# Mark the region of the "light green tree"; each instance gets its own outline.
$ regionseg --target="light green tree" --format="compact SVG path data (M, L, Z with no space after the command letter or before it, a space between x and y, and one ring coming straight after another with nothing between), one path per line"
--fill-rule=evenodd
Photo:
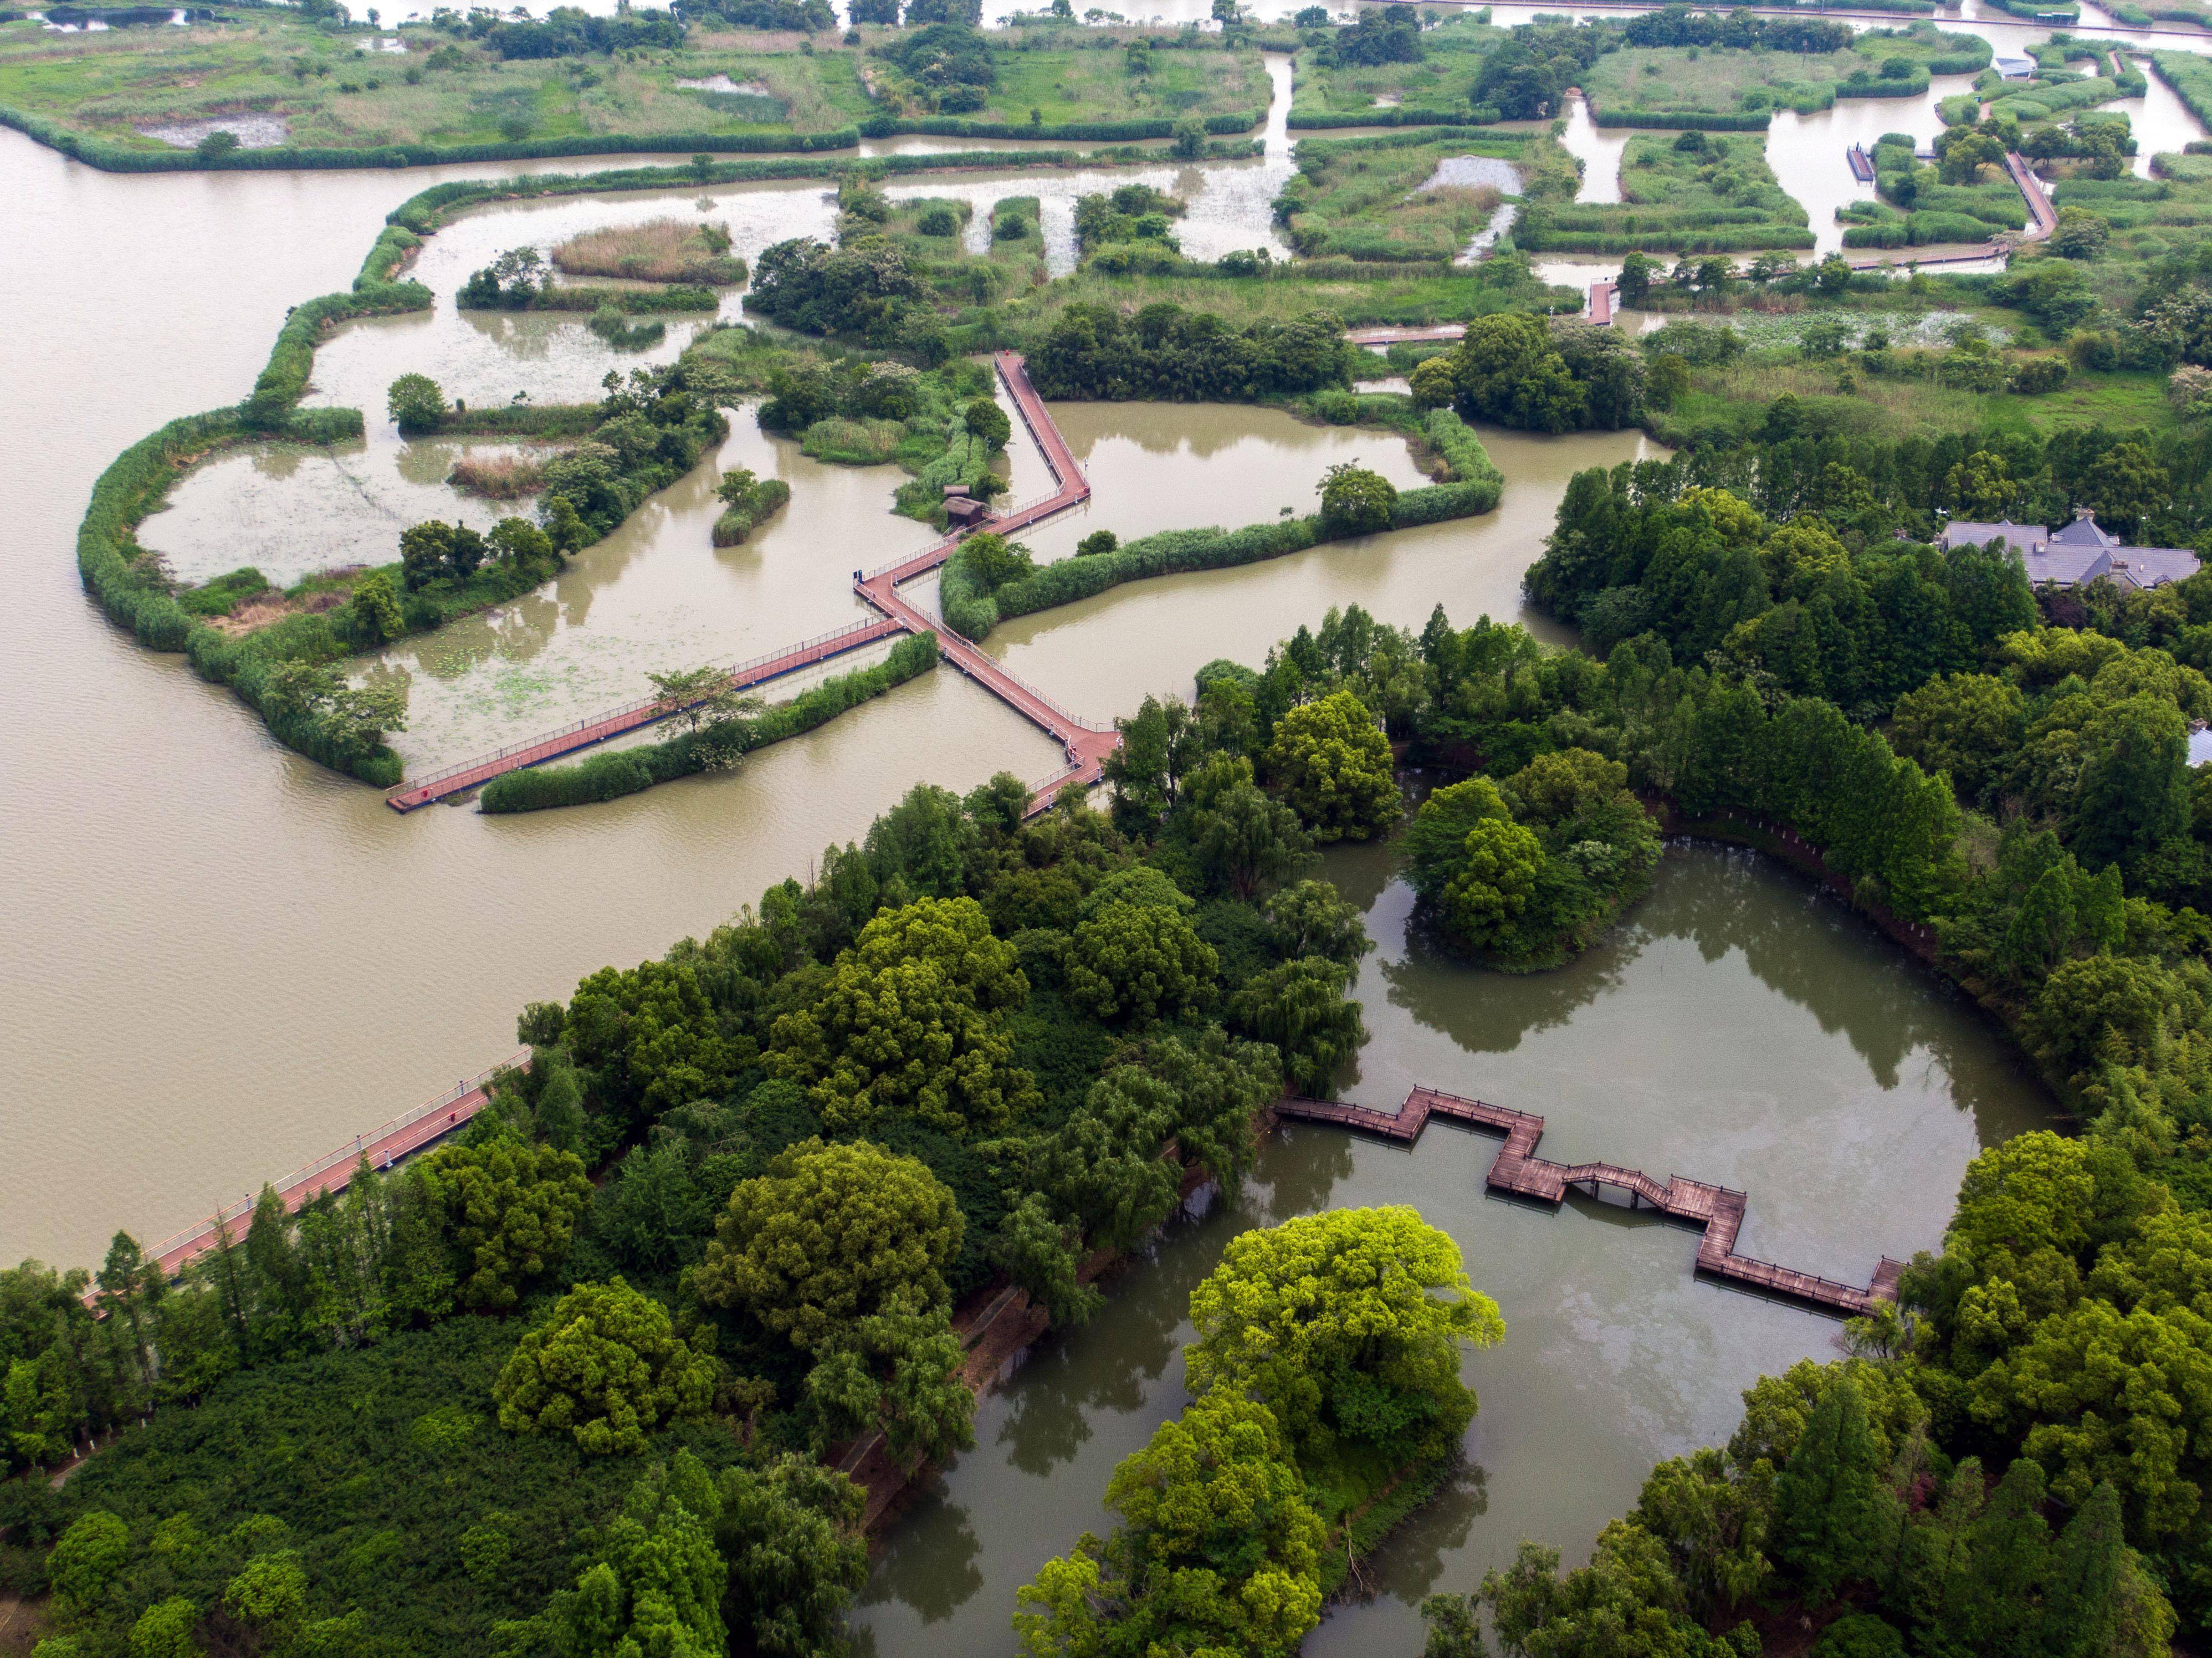
M944 1272L958 1251L964 1224L953 1195L923 1164L863 1141L829 1145L809 1139L779 1156L767 1174L738 1186L695 1280L698 1295L710 1305L739 1308L804 1351L824 1351L842 1330L861 1319L891 1311L917 1315L944 1308L950 1298Z
M200 1658L204 1650L196 1637L201 1617L200 1609L188 1597L173 1596L149 1605L132 1625L128 1641L130 1658Z
M1486 818L1473 824L1465 838L1460 865L1442 892L1442 911L1451 931L1479 949L1510 951L1521 942L1521 920L1528 909L1546 865L1542 845L1533 830L1509 820Z
M1263 1406L1226 1395L1200 1399L1116 1468L1105 1500L1122 1523L1106 1541L1087 1534L1072 1554L1050 1561L1020 1594L1015 1623L1025 1658L1103 1658L1106 1654L1182 1651L1249 1655L1249 1658L1290 1658L1320 1616L1319 1561L1324 1534L1278 1424Z
M878 914L834 964L824 993L813 1005L776 1018L764 1062L771 1073L810 1087L826 1127L836 1133L862 1129L882 1115L907 1115L954 1133L1002 1126L1029 1111L1037 1096L1030 1074L1015 1066L1004 1014L1025 1002L1029 987L1012 945L996 938L981 907L964 897L924 900Z
M963 415L963 426L972 440L981 440L986 454L996 453L1005 448L1011 437L1012 428L1010 419L992 398L978 398L967 404Z
M46 1568L56 1610L66 1618L82 1618L92 1612L119 1577L129 1557L129 1533L124 1521L106 1510L92 1509L79 1516L59 1538L47 1558Z
M1200 938L1191 922L1177 910L1152 905L1121 902L1106 905L1077 926L1066 967L1070 994L1077 1005L1103 1019L1123 1017L1144 1021L1174 1016L1210 1000L1219 969L1218 952Z
M1325 532L1333 537L1352 537L1386 531L1392 528L1398 495L1395 487L1376 472L1352 462L1330 466L1317 489L1322 500L1321 517Z
M309 1578L295 1551L278 1550L256 1556L225 1585L222 1600L225 1609L234 1618L254 1631L268 1646L281 1649L294 1638L306 1610Z
M619 1515L599 1533L590 1563L577 1576L574 1588L555 1594L544 1611L526 1623L495 1625L494 1640L506 1658L530 1658L549 1652L556 1658L722 1658L727 1640L720 1608L727 1576L714 1533L722 1512L716 1488L705 1470L688 1452L679 1451L669 1467L654 1467L634 1485Z
M439 385L427 375L410 372L396 379L388 388L386 409L404 435L414 435L436 430L448 406Z
M1255 1399L1273 1412L1303 1466L1334 1454L1343 1441L1375 1448L1397 1461L1436 1454L1457 1441L1476 1409L1475 1395L1459 1379L1462 1348L1493 1345L1505 1333L1497 1303L1469 1284L1456 1244L1407 1206L1333 1211L1240 1235L1229 1242L1219 1265L1193 1294L1190 1310L1197 1337L1186 1349L1187 1382L1194 1394Z
M525 1334L493 1388L502 1426L517 1433L568 1432L586 1455L639 1454L646 1448L648 1434L669 1421L703 1418L714 1398L716 1362L678 1336L665 1307L619 1279L579 1284L558 1302L548 1319Z
M1340 689L1316 701L1289 709L1278 722L1264 760L1268 776L1282 786L1286 799L1318 841L1369 838L1395 823L1400 815L1400 803L1388 740L1371 713L1352 691Z
M406 630L397 588L388 571L371 570L356 583L348 604L356 638L365 647L372 648L399 637Z
M424 1174L445 1213L447 1236L459 1257L458 1298L465 1307L500 1309L515 1305L524 1288L563 1260L592 1192L580 1161L571 1154L505 1133L482 1145L441 1147L423 1161Z

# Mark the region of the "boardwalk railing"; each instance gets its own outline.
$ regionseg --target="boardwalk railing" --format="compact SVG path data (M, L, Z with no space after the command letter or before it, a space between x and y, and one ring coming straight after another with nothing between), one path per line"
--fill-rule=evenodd
M404 811L523 766L508 763L532 756L525 763L536 763L641 729L699 706L706 698L679 701L648 697L596 713L562 727L513 744L405 782L388 793L387 802ZM858 648L903 629L888 627L883 617L866 617L845 627L751 658L728 669L728 681L740 689L781 676L761 671L788 658L792 672L829 660L846 649Z
M1697 1223L1703 1228L1695 1270L1805 1302L1829 1312L1848 1316L1866 1313L1876 1301L1895 1299L1899 1264L1884 1256L1869 1286L1856 1286L1736 1254L1734 1248L1748 1202L1744 1193L1670 1174L1664 1184L1643 1171L1598 1162L1565 1166L1532 1155L1545 1123L1541 1117L1416 1086L1395 1115L1365 1107L1289 1096L1275 1107L1279 1117L1334 1124L1410 1143L1417 1139L1432 1114L1468 1123L1507 1136L1484 1179L1490 1189L1557 1205L1563 1201L1570 1187L1608 1185L1626 1191L1673 1218Z
M366 1151L387 1143L441 1111L449 1113L502 1072L530 1065L532 1051L525 1046L501 1062L459 1083L447 1090L288 1175L275 1188L289 1208L297 1208L307 1198L347 1183L352 1169ZM147 1253L151 1260L165 1262L176 1256L173 1271L213 1243L221 1228L251 1216L258 1197L246 1197L222 1207L207 1218L161 1242ZM333 1183L318 1178L342 1169L347 1177ZM418 1150L426 1139L408 1145L407 1150Z
M576 752L698 708L707 698L647 698L580 719L563 726L409 780L386 793L386 804L403 814L477 786L497 776ZM956 531L923 549L854 577L860 596L878 615L737 664L727 671L726 683L741 689L803 669L891 635L933 627L927 617L896 598L896 586L942 565L964 537ZM1019 528L1088 499L1090 487L1027 375L1019 355L1000 351L994 361L1058 488L1054 495L1018 507L997 521L1006 528ZM965 644L948 641L940 631L940 651L956 666L1068 745L1073 772L1085 771L1096 759L1075 752L1079 738L1111 737Z

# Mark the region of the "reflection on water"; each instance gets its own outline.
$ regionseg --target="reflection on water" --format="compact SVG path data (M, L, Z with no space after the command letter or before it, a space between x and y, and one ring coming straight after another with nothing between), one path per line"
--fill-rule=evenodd
M463 495L445 483L459 459L524 452L519 445L434 439L407 444L355 442L318 450L279 444L246 446L194 468L175 488L165 509L146 520L140 540L162 555L179 580L198 582L247 564L258 568L272 583L285 586L318 571L349 565L388 563L397 557L398 535L411 524L435 517L488 531L502 516L530 511L529 501L493 502Z
M1382 621L1418 629L1437 604L1462 627L1482 615L1522 623L1548 639L1563 637L1554 624L1522 607L1522 575L1540 554L1568 480L1576 471L1665 453L1638 432L1544 435L1483 427L1479 435L1508 481L1498 509L1486 515L1315 548L1242 568L1183 574L1130 584L1087 600L1000 624L986 647L1024 679L1092 718L1133 712L1146 694L1188 694L1194 668L1217 656L1258 665L1269 647L1334 605L1361 604ZM1256 511L1241 521L1267 519L1279 504L1309 509L1322 451L1247 482L1243 467L1215 466L1194 477L1192 521L1240 522L1205 505L1213 496L1249 489ZM1036 532L1037 545L1055 550L1085 527L1123 528L1122 511L1142 510L1150 483L1133 478L1127 489L1099 489L1088 508ZM1376 466L1398 446L1343 428L1299 428L1316 448L1329 439ZM1207 407L1181 410L1190 428L1233 431L1284 417L1254 410ZM1055 405L1054 415L1076 427L1128 405ZM1116 448L1101 445L1102 462L1116 463Z
M1085 1329L1051 1339L978 1409L977 1448L948 1468L887 1539L856 1621L880 1655L1011 1655L1014 1590L1047 1558L1109 1521L1100 1503L1111 1468L1185 1402L1180 1356L1188 1297L1236 1231L1331 1207L1409 1201L1459 1242L1475 1284L1499 1299L1509 1335L1464 1367L1481 1400L1460 1479L1393 1539L1370 1601L1337 1608L1306 1646L1315 1655L1418 1651L1418 1599L1437 1589L1468 1590L1530 1536L1578 1558L1603 1521L1629 1506L1653 1461L1726 1436L1754 1377L1832 1351L1832 1321L1693 1279L1694 1233L1644 1212L1577 1196L1556 1213L1483 1195L1496 1139L1438 1125L1411 1150L1301 1126L1271 1139L1244 1193L1172 1230L1114 1282L1105 1310ZM1332 853L1326 872L1368 910L1378 946L1358 987L1372 1035L1348 1098L1394 1109L1413 1078L1546 1114L1545 1156L1598 1157L1747 1189L1747 1248L1833 1275L1864 1279L1881 1253L1902 1255L1936 1242L1965 1163L1981 1145L2047 1121L2045 1097L1979 1017L1841 908L1777 867L1711 848L1670 848L1652 895L1600 950L1562 974L1508 978L1460 966L1409 937L1410 905L1383 847Z
M732 663L845 624L861 615L849 584L854 547L876 547L885 558L928 544L929 526L889 514L891 493L905 475L896 467L842 468L808 459L792 441L766 435L746 408L732 412L732 434L715 457L650 499L611 536L581 552L559 576L524 598L392 647L380 660L406 671L413 686L409 728L394 743L411 768L453 761L649 694L648 673L708 663ZM737 548L713 548L709 531L722 507L714 490L721 471L740 467L791 483L794 501ZM848 671L872 659L860 655L777 683L770 694L780 700L827 673Z
M1595 123L1586 100L1578 94L1570 100L1560 143L1582 163L1582 176L1574 199L1578 203L1617 203L1622 201L1620 181L1621 161L1632 133L1626 129L1601 130Z
M411 768L455 761L647 694L647 674L676 666L738 660L848 623L862 614L850 588L850 570L928 545L936 532L890 511L902 470L832 465L808 459L793 441L762 434L749 408L733 412L732 434L714 459L653 497L612 536L581 553L561 575L526 598L394 647L377 660L411 685L410 726L393 743ZM1097 492L1090 507L1024 533L1041 559L1067 556L1081 536L1105 525L1127 538L1163 529L1240 525L1310 508L1326 467L1355 459L1407 489L1426 483L1401 437L1303 424L1279 411L1216 404L1060 404L1055 410ZM791 484L793 501L739 547L716 550L709 544L720 473L741 465ZM1018 422L1008 458L1012 499L1042 495L1052 486L1033 441ZM1187 672L1204 659L1205 618L1195 613L1177 627ZM1019 773L1048 762L1049 747L1023 745L1009 761ZM824 667L811 677L847 670L869 659L856 656ZM796 676L775 687L779 700L809 682ZM908 590L920 604L934 604L930 586ZM375 556L389 559L393 525Z
M1928 94L1908 99L1839 98L1829 109L1804 116L1786 108L1774 111L1765 140L1765 157L1782 187L1805 208L1817 242L1813 258L1842 247L1844 227L1836 220L1837 210L1848 202L1876 199L1875 185L1855 180L1845 156L1852 143L1863 144L1870 153L1879 137L1893 131L1911 135L1917 149L1925 149L1943 126L1936 108L1942 100L1972 89L1974 76L1933 76Z
M2151 160L2158 153L2180 153L2190 142L2204 138L2208 130L2152 67L2147 58L2136 57L2126 60L2146 78L2146 94L2141 98L2120 100L2100 107L2126 113L2138 148L2130 165L2136 177L2152 177Z

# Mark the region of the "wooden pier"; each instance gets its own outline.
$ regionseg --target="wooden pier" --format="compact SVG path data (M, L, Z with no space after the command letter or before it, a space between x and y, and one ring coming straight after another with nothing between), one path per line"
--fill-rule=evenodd
M993 360L1025 427L1037 445L1054 483L1054 493L974 525L955 530L921 550L875 571L853 573L856 595L877 614L822 635L765 654L729 670L727 686L749 689L888 638L935 631L943 659L1061 743L1066 758L1063 770L1033 788L1029 814L1041 813L1070 783L1087 785L1099 781L1104 757L1120 744L1117 732L1086 724L1016 677L976 647L948 633L896 593L899 585L939 569L969 534L983 528L1006 534L1018 531L1090 499L1091 489L1016 353L999 352ZM586 718L552 732L448 767L389 792L386 803L402 814L472 791L496 777L578 752L689 711L698 702L647 699Z
M1894 1302L1902 1263L1883 1257L1869 1285L1863 1288L1738 1254L1735 1248L1747 1203L1744 1193L1672 1175L1663 1182L1640 1170L1601 1163L1566 1165L1536 1157L1534 1151L1545 1127L1543 1117L1416 1086L1398 1112L1297 1097L1285 1098L1275 1108L1278 1119L1328 1123L1410 1144L1417 1139L1432 1115L1502 1134L1505 1140L1485 1177L1488 1189L1512 1197L1558 1206L1571 1187L1612 1188L1627 1193L1632 1208L1647 1205L1669 1218L1699 1225L1704 1233L1695 1258L1695 1271L1844 1316L1863 1315L1879 1301Z

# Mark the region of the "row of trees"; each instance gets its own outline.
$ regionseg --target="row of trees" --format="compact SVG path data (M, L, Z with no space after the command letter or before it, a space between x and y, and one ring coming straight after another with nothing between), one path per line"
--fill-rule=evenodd
M1068 306L1029 357L1028 370L1039 392L1048 397L1098 400L1139 398L1240 402L1349 386L1352 354L1339 317L1319 310L1289 322L1262 320L1238 331L1216 313L1187 311L1171 302L1158 301L1126 317L1117 307L1079 303Z
M1822 1652L2151 1653L2207 1616L2202 1362L2198 1267L2212 1184L2197 1125L2212 1088L2212 928L2190 902L2203 853L2185 731L2212 703L2204 676L2154 641L2188 652L2197 582L2136 597L2086 596L2125 638L2047 624L2012 563L1993 553L1894 550L1890 527L1997 457L1976 441L1858 447L1785 434L1733 477L1729 456L1578 479L1532 586L1589 600L1632 581L1667 622L1594 657L1542 648L1517 628L1453 629L1439 613L1417 639L1349 612L1287 642L1242 688L1270 714L1352 694L1423 754L1480 774L1437 791L1407 835L1413 878L1443 923L1496 922L1539 779L1591 803L1626 783L1698 815L1795 832L1864 901L1915 923L1936 958L2003 1016L2088 1127L2081 1139L2027 1135L1977 1160L1942 1255L1919 1257L1903 1277L1900 1308L1850 1327L1849 1361L1761 1382L1735 1442L1656 1470L1635 1515L1607 1529L1589 1564L1561 1578L1556 1555L1533 1547L1476 1595L1433 1604L1431 1654L1472 1653L1484 1612L1510 1651L1697 1653L1763 1606L1798 1600L1825 1619L1847 1605ZM1867 624L1881 689L1847 708L1747 647L1762 617L1842 581L1883 597L1887 620ZM2011 452L2044 480L2089 477L2109 446L2025 440ZM1685 602L1668 571L1738 568L1742 582ZM1747 617L1706 615L1726 591L1755 595ZM1902 562L1921 592L1901 604Z
M1643 357L1612 328L1601 328L1574 319L1547 320L1520 313L1500 313L1474 320L1455 347L1419 364L1408 380L1413 401L1419 408L1454 407L1465 419L1486 421L1518 428L1552 432L1591 428L1618 429L1635 423L1644 411L1645 369Z

